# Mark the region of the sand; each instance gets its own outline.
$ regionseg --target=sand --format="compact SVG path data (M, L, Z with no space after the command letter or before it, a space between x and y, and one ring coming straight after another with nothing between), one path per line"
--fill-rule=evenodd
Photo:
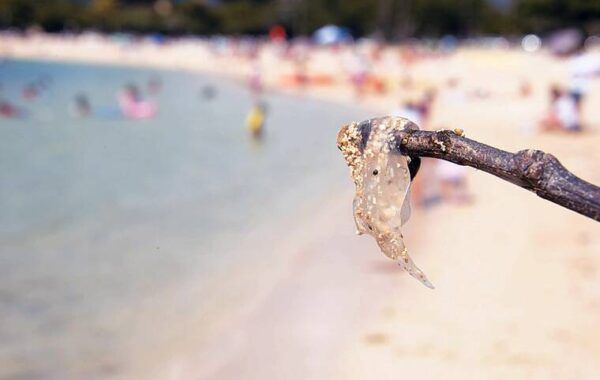
M128 378L207 379L396 379L408 377L423 379L532 379L600 379L600 229L598 223L536 197L531 193L476 170L468 170L468 181L475 201L469 205L446 204L429 209L415 209L404 238L415 261L437 288L429 291L382 256L372 238L355 236L351 215L352 185L348 178L348 192L332 195L318 214L295 224L281 246L283 258L275 265L261 263L258 291L239 293L235 307L223 304L216 322L207 328L201 320L185 343L157 349L154 356L135 362ZM431 85L442 85L451 77L461 78L461 89L492 88L492 96L485 99L464 98L464 94L442 93L433 115L432 127L463 128L468 137L511 151L534 147L554 154L569 170L593 183L600 183L600 136L600 108L600 81L593 82L584 115L590 130L578 135L535 133L531 128L546 106L546 88L552 82L566 83L566 64L543 53L530 55L517 50L466 48L447 58L420 62L410 70L417 88L400 95L406 98ZM160 48L144 43L133 49L96 37L71 41L42 35L26 40L4 36L0 41L0 53L19 58L138 65L218 73L242 79L251 71L250 63L228 56L214 58L203 45L191 41ZM371 107L375 115L387 113L396 106L400 96L397 91L381 96L368 95L358 100L348 84L291 91ZM277 64L268 48L261 57L267 85L283 90L277 80L291 67ZM310 73L331 71L331 58L324 51ZM523 77L532 82L532 97L520 99L517 88Z

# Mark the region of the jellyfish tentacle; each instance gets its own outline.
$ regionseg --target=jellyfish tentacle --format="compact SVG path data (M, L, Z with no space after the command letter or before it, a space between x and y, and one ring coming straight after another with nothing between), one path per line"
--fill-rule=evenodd
M376 239L379 247L384 255L397 262L399 266L427 287L433 289L434 287L422 270L415 264L408 254L408 251L401 237L400 240L394 236L389 236L392 234L385 235L385 234Z

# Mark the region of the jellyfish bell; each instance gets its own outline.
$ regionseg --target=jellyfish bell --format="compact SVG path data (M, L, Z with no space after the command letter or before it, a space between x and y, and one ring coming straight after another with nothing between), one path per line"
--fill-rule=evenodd
M338 132L337 144L351 170L351 175L356 187L356 192L353 204L354 218L358 234L367 234L374 237L383 254L394 260L411 275L428 287L434 288L425 275L414 263L410 257L404 243L401 227L410 219L410 196L411 172L409 168L409 158L397 150L396 132L407 129L419 129L416 125L407 119L399 117L387 117L347 125Z

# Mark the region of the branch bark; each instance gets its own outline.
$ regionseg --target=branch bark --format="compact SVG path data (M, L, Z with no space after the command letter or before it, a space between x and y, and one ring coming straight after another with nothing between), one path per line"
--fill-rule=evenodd
M425 131L409 129L395 131L396 150L402 154L412 157L429 157L446 160L459 165L469 166L486 172L533 192L542 198L600 222L600 188L579 178L567 170L553 155L537 150L530 149L512 153L463 137L461 131ZM370 131L370 124L377 119L373 119L362 123L368 123Z

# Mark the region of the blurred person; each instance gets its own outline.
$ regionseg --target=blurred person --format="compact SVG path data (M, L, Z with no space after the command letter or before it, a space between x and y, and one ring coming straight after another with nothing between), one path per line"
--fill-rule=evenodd
M461 204L466 204L472 202L472 197L468 191L467 174L468 169L464 166L459 165L443 160L437 160L435 173L440 185L440 192L441 200L447 202Z
M157 109L156 105L150 101L144 100L137 86L132 84L128 84L120 92L118 96L119 107L124 116L131 119L145 119L154 117L156 113Z
M213 99L216 95L217 92L215 87L209 84L205 84L207 85L202 86L200 92L200 97L204 100L209 100Z
M368 63L365 57L357 51L353 51L346 61L347 70L350 78L350 82L355 90L355 94L359 97L363 95L367 84L369 79L369 71Z
M251 93L256 97L260 96L263 91L263 84L262 71L259 62L255 59L252 65L251 72L248 78L248 87Z
M391 113L391 116L403 117L410 120L419 126L419 128L423 129L427 128L432 105L435 98L435 91L429 89L420 101L414 101L410 100L403 103L401 107ZM427 206L425 190L426 190L425 184L432 182L428 170L421 170L419 176L417 176L412 180L411 187L411 194L414 204L418 206ZM421 161L422 168L429 166L429 162Z
M558 118L562 130L570 132L579 132L582 128L581 123L580 98L578 99L571 94L564 93L555 101L555 112Z
M400 59L403 64L408 67L412 66L417 60L418 58L418 53L413 45L407 45L403 47L402 47L399 52L400 55Z
M40 93L39 88L33 83L29 84L23 88L22 92L22 96L24 100L30 101L38 97L39 93Z
M561 129L561 124L557 114L556 113L556 104L558 100L562 95L562 89L557 85L552 85L549 90L549 105L548 110L544 116L540 120L538 124L539 129L543 131L548 131L552 130Z
M83 93L80 93L75 96L74 100L75 112L77 116L82 117L89 117L92 113L92 109L91 104L87 95Z
M428 88L421 99L416 105L417 110L418 110L421 117L421 121L424 125L418 125L423 128L427 128L431 115L433 106L437 96L437 90L434 88Z
M18 107L11 103L3 99L0 99L0 116L7 118L19 118L24 116L24 112L18 108Z
M468 170L466 166L458 165L448 161L442 160L435 160L435 178L439 186L439 196L436 198L443 202L459 204L466 204L472 202L473 199L469 191L467 179L467 174Z
M585 96L589 89L591 80L599 75L600 75L600 55L587 52L582 46L568 60L569 79L568 92L573 99L578 109L581 110Z
M307 73L307 66L309 58L309 53L306 51L302 51L294 57L294 72L296 84L301 88L303 88L309 83L309 79Z
M371 61L376 63L381 62L385 49L385 45L382 43L376 42L372 47L370 50L369 55Z
M390 114L391 116L402 117L408 119L416 124L421 128L423 121L423 116L422 111L417 104L417 102L412 100L404 101L401 106Z
M539 125L540 130L545 131L554 131L558 130L572 132L577 132L581 130L580 111L575 98L559 86L554 85L549 89L550 105L548 113L540 120Z
M387 92L387 87L385 81L379 76L373 75L369 75L368 78L367 82L369 89L373 91L375 94L379 95L383 95Z
M262 139L264 132L264 126L266 114L266 105L261 101L255 103L255 104L247 115L245 123L252 137L256 139Z
M527 80L523 79L520 83L519 88L519 95L523 98L527 98L531 96L532 92L532 88L531 83Z

